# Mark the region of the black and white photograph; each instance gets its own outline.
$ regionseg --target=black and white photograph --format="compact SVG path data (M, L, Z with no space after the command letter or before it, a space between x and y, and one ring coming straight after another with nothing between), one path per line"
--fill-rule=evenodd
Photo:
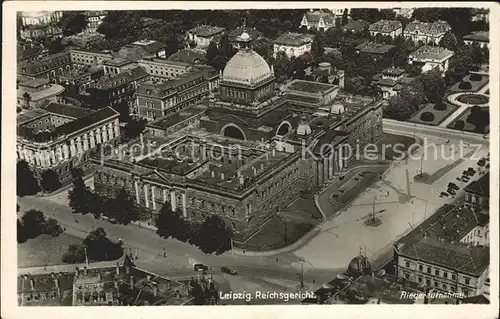
M160 3L110 1L92 5L76 1L74 6L23 6L21 1L10 7L11 35L8 70L4 68L3 116L12 129L2 131L2 144L10 139L12 147L2 149L2 159L10 159L8 167L2 164L2 189L9 188L11 206L2 206L2 241L7 228L18 240L2 247L2 262L12 263L9 286L2 285L2 295L14 295L16 307L141 306L295 305L307 315L308 306L327 305L466 305L498 305L498 4L485 2L439 6L383 2L364 7L352 2L286 3L234 3L227 9L222 2L198 8L188 1L175 7ZM469 318L481 318L465 311Z

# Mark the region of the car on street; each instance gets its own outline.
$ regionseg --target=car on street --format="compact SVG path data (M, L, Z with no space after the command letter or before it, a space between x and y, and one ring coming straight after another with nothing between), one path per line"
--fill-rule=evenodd
M450 195L446 192L441 192L440 195L440 197L447 197Z
M197 271L203 270L204 271L208 271L208 266L207 266L203 264L197 263L199 264L194 264L194 270Z
M462 179L463 182L468 182L470 179L470 177L468 176L463 176Z
M448 189L447 192L451 195L456 195L456 191L452 189Z
M476 170L475 170L471 167L469 167L467 171L468 171L470 176L472 176L476 174Z
M448 189L458 190L460 189L455 183L451 182L447 185L448 187Z
M232 275L237 275L238 273L238 272L231 269L226 266L222 266L224 267L221 267L221 272L224 273Z

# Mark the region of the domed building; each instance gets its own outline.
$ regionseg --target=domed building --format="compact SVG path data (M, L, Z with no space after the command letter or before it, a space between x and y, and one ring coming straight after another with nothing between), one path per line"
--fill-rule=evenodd
M356 278L363 275L367 275L372 273L371 265L367 257L362 255L363 254L359 254L359 255L353 258L350 262L347 269L347 274L352 277Z
M269 66L262 56L250 48L251 36L244 31L237 39L240 49L228 62L221 75L219 91L214 100L210 102L209 108L207 112L207 118L201 120L201 126L211 132L238 139L261 140L267 141L278 134L282 135L291 130L296 121L286 109L286 100L284 96L277 93L273 68Z

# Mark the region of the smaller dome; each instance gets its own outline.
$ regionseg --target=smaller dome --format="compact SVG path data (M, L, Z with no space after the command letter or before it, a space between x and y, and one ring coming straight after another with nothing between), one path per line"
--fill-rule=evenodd
M350 276L357 277L363 275L371 274L372 270L371 269L371 265L367 257L360 254L352 259L348 266L347 271L347 272Z
M333 114L340 115L344 113L345 111L345 106L339 103L335 103L337 104L333 104L330 108L330 113Z
M311 134L312 131L310 125L306 123L300 123L297 128L297 134L303 136L305 136Z
M251 39L250 35L246 32L244 32L239 36L239 40L246 41L252 40Z

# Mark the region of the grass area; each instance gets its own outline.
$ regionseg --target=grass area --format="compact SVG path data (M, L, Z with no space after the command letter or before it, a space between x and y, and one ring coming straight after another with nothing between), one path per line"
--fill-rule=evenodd
M460 102L472 105L476 105L485 104L489 102L489 98L483 95L472 93L474 94L466 94L458 96L457 99Z
M337 190L332 196L334 200L342 205L346 205L352 201L378 178L377 174L370 172L364 172L352 177Z
M484 134L486 132L476 132L476 128L474 124L469 123L466 121L470 113L472 107L473 106L469 107L457 117L450 123L447 126L447 128L454 129L458 131L462 131L456 128L455 127L456 122L460 121L464 121L464 126L463 131L469 132L478 133Z
M451 93L464 92L476 92L485 85L489 82L489 76L485 75L482 75L482 79L479 81L471 81L470 79L470 75L468 75L463 78L463 81L467 81L471 83L471 89L467 90L459 88L460 82L457 83L448 89Z
M75 244L81 244L82 240L64 233L57 237L54 237L50 235L43 234L33 239L28 239L28 241L18 245L18 267L29 267L51 265L63 264L62 257L70 245Z
M447 106L446 110L434 110L434 104L430 103L425 105L410 118L409 122L429 125L436 126L440 124L459 107L446 102L443 103ZM431 112L434 116L434 121L422 121L420 118L423 112Z
M399 154L394 150L399 150L406 151L412 144L416 143L415 138L408 136L402 135L390 134L386 133L382 139L377 143L377 147L380 155L383 155L383 160L394 160Z

